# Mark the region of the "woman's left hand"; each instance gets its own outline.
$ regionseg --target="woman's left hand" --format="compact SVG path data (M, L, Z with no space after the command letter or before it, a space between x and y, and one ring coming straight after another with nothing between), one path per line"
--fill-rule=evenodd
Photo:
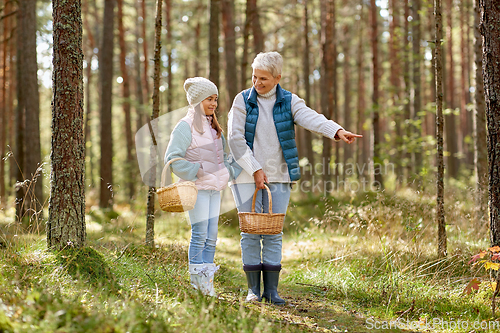
M357 134L351 133L351 132L341 129L337 131L336 135L345 142L349 144L353 143L356 139L357 138L361 138L364 136Z

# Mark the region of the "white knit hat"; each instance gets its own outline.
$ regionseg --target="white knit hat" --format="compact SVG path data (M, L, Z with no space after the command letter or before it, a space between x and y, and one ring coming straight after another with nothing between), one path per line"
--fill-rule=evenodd
M214 83L207 79L202 77L192 77L194 78L189 78L185 81L184 85L184 89L186 92L186 96L188 101L190 105L194 106L198 104L210 96L214 94L218 95L218 91L217 87Z

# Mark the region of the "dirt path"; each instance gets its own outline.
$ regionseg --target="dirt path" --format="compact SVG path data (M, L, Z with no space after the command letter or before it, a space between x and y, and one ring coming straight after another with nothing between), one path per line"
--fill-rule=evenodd
M339 332L409 332L398 329L376 329L370 323L374 318L370 319L364 314L355 309L349 308L340 301L332 301L325 297L327 290L326 286L302 283L297 281L294 276L296 271L303 268L303 261L307 256L307 251L303 251L313 244L300 244L300 259L299 261L299 248L297 242L293 240L284 240L283 247L283 269L279 288L280 294L288 303L284 306L275 306L261 303L251 304L245 303L246 308L264 315L270 320L284 324L284 331ZM229 268L235 279L239 279L241 281L231 281L234 285L226 288L222 295L226 299L235 302L241 302L243 297L246 293L246 282L241 266L239 239L223 237L219 236L216 255L224 258L224 266ZM314 265L308 265L308 269L314 270Z

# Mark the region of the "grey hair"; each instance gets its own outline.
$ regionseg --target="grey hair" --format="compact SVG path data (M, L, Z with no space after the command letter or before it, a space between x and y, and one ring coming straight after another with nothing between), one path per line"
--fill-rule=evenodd
M251 66L254 69L258 69L263 70L268 72L275 78L282 73L283 59L281 55L277 52L260 52L255 58Z

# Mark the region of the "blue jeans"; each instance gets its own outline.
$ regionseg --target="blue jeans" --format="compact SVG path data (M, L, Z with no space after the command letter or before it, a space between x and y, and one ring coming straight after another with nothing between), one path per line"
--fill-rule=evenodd
M188 254L190 264L194 264L213 263L217 238L218 228L218 222L220 210L221 199L219 191L211 190L199 190L196 203L194 209L188 212L191 225L191 237Z
M282 233L275 235L261 235L245 233L241 232L241 245L243 265L255 265L264 264L277 266L281 264L282 254ZM268 186L271 192L272 198L272 209L273 213L286 213L290 197L291 187L291 183L270 183ZM246 183L244 184L235 184L231 187L237 208L238 212L251 212L253 195L256 187L254 183ZM257 194L255 208L256 212L269 212L268 194L266 190L260 190Z

